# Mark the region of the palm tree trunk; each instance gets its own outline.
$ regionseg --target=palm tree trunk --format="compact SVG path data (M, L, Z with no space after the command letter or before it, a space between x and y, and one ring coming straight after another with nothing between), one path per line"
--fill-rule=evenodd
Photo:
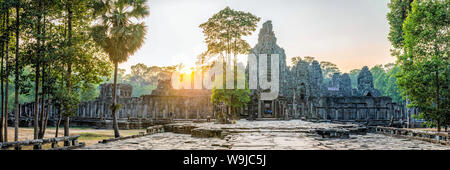
M18 141L19 119L19 105L18 101L19 89L19 66L18 68L19 60L18 62L19 54L19 33L20 19L19 12L20 0L18 0L17 4L16 5L16 47L15 51L16 55L15 60L15 94L14 103L15 123L15 130L14 141Z
M71 46L72 30L72 15L73 15L71 7L72 7L72 1L68 1L67 5L68 15L68 45ZM67 73L67 87L68 93L70 96L72 89L71 75L72 71L72 64L69 59ZM66 113L65 115L64 132L64 136L69 136L69 131L70 117L69 113ZM68 146L69 144L70 143L65 143L65 146ZM67 112L67 109L63 109L66 110ZM70 55L69 57L71 57Z
M117 89L117 80L118 64L116 61L114 64L114 78L113 89L112 104L112 108L113 124L114 134L116 138L120 136L117 119L116 113L117 109L117 99L116 95Z

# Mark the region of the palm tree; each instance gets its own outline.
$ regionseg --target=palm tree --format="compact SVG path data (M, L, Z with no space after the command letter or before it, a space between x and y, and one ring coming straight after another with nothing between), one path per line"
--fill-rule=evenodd
M148 7L146 4L147 0L98 0L93 4L94 14L98 19L99 24L92 27L91 35L96 43L98 45L109 55L109 59L114 65L114 80L112 102L111 106L113 119L113 125L115 137L120 137L116 115L116 111L120 109L120 105L117 102L116 90L117 86L117 80L118 64L127 61L129 56L132 55L143 45L146 32L146 27L143 22L137 23L133 23L133 21L139 20L149 15Z

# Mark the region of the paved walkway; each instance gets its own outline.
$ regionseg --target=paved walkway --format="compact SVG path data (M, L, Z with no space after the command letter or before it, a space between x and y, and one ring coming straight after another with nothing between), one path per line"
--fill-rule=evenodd
M302 150L306 149L311 150L370 150L374 149L379 150L418 150L422 149L445 150L450 150L450 146L435 144L423 141L404 138L393 137L380 134L369 133L366 135L351 135L349 139L324 139L312 133L306 133L306 131L316 128L325 128L343 126L342 124L322 123L312 123L299 120L283 121L256 121L252 122L241 120L237 124L229 125L206 123L193 124L199 127L214 127L229 128L234 130L247 131L249 132L232 133L223 139L215 138L194 138L187 134L161 133L142 137L103 144L95 144L81 149L118 150L138 150L142 149L149 150L170 150L174 149L189 150L221 150L225 149L242 150L254 149L268 150L272 149L289 150Z

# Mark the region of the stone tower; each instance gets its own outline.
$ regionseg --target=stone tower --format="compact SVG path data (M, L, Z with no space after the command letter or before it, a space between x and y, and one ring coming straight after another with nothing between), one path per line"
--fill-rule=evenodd
M259 33L258 38L258 43L251 49L250 54L256 55L256 62L259 63L260 61L260 54L267 54L267 76L257 76L258 85L256 89L251 90L252 99L248 106L249 114L252 115L257 114L255 117L261 118L266 117L279 117L280 115L284 115L287 109L287 105L285 99L288 89L288 81L287 79L289 70L286 64L286 57L284 49L280 47L276 44L276 39L271 21L266 21L262 26ZM277 98L272 100L261 100L261 92L266 93L268 89L261 89L259 82L259 78L263 77L267 77L267 81L271 82L270 78L272 74L271 61L271 54L278 54L279 58L279 90ZM257 75L259 75L261 70L258 63L257 68ZM247 63L246 73L248 73L248 65Z
M270 62L271 60L270 55L273 54L278 54L279 56L279 74L280 86L279 95L281 96L285 96L287 88L286 87L282 85L287 83L287 73L288 69L286 63L286 57L284 49L280 47L276 44L276 38L273 29L272 22L269 20L264 23L262 28L260 30L258 37L258 42L255 46L255 47L251 49L251 54L255 54L256 56L257 63L259 63L259 55L262 54L267 54L267 60L268 64L267 66L268 70L267 73L270 74L271 72L271 66ZM259 65L258 68L258 74L256 75L259 75ZM259 76L258 78L258 83L259 81ZM248 71L248 67L247 65L247 69ZM269 77L271 76L266 76ZM259 89L259 84L258 87Z
M348 74L349 73L344 73L341 77L340 79L339 86L342 96L350 96L352 95L351 80Z
M367 66L364 66L358 76L357 81L357 96L375 96L373 97L381 96L381 94L378 90L374 88L373 82L373 78L372 74L369 70Z

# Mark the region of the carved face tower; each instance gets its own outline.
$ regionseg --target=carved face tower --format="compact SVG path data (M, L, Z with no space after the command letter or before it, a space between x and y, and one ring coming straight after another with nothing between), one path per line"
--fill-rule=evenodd
M258 38L258 43L251 50L251 54L255 54L257 62L258 64L259 62L259 55L262 54L267 54L267 59L268 63L267 68L268 68L267 73L270 74L271 72L271 66L270 62L271 60L270 58L271 54L278 54L279 56L279 78L280 88L279 95L285 95L286 93L287 88L283 88L284 86L283 85L287 83L287 72L286 57L284 49L280 47L276 44L276 40L277 40L274 33L271 21L266 21L263 25L263 26L260 30ZM258 76L259 74L259 66L258 68ZM248 74L248 69L247 72ZM271 76L266 76L269 77ZM258 81L259 83L259 78Z
M364 66L358 76L357 83L358 81L358 88L357 86L358 95L363 96L381 96L381 94L378 90L374 88L373 81L373 77L367 66Z
M369 71L367 66L364 66L358 76L358 80L357 78L358 84L358 88L359 90L368 89L372 89L373 87L373 77L370 71Z

